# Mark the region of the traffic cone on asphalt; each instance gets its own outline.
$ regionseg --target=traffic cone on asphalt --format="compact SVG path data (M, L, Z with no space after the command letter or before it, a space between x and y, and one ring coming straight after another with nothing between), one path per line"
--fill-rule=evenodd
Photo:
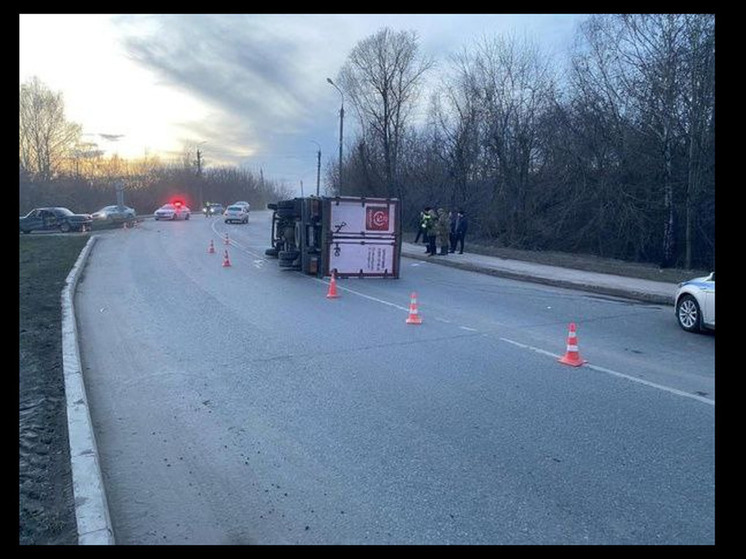
M222 266L225 267L230 267L231 265L229 258L228 251L226 248L224 255L224 258Z
M580 366L587 361L580 358L577 342L576 327L574 323L569 324L569 330L567 342L566 354L558 360L561 363L575 367Z
M335 298L339 297L337 292L336 281L336 272L333 270L331 274L331 279L328 292L326 296L328 298Z
M207 252L211 254L213 254L216 252L215 249L214 244L212 238L210 241L210 244Z
M224 243L225 245L229 245L230 243L229 238L227 233L225 233Z
M410 297L409 315L405 322L408 324L422 324L422 319L419 314L417 306L417 294L413 292Z

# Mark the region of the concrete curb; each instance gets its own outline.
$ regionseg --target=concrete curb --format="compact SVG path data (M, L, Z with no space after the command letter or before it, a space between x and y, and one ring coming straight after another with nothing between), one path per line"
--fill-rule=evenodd
M95 235L90 237L69 274L62 292L61 300L62 312L62 346L70 453L76 519L79 545L114 545L114 540L95 438L85 388L78 344L76 320L73 303L76 286L88 256L97 239Z
M585 280L571 280L560 277L559 274L552 276L530 271L517 271L497 266L482 265L477 263L466 261L449 260L445 258L430 258L423 254L402 248L402 256L414 259L474 272L512 279L565 288L581 290L597 294L630 299L647 303L672 306L673 302L673 295L676 289L675 285L661 284L665 293L658 289L641 289L630 286L615 285ZM586 274L590 278L600 274Z

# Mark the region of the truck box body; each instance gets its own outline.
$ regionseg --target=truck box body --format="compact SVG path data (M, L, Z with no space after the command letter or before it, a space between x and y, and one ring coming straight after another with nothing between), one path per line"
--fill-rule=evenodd
M271 248L266 251L266 255L277 256L282 267L299 269L305 273L322 277L331 275L332 270L336 271L336 277L371 277L398 278L400 269L401 241L401 228L400 205L398 199L350 197L308 197L282 201L267 206L274 210L272 226Z

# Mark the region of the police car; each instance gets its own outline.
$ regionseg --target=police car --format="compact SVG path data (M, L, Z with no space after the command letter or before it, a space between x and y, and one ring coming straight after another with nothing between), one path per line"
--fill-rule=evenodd
M175 201L172 203L168 203L157 209L154 213L155 220L173 220L173 221L181 219L186 220L190 219L191 212L190 208L180 201Z
M715 330L715 271L707 276L696 278L680 283L675 298L675 315L681 328L688 332L698 332L704 329Z

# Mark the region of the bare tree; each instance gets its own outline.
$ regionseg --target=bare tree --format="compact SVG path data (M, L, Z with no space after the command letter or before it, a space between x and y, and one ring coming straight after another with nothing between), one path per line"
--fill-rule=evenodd
M66 121L64 113L64 103L61 93L53 93L38 78L34 77L21 86L19 108L19 153L20 165L42 181L48 180L61 169L65 159L70 156L81 134L81 126Z
M714 173L715 40L714 29L714 17L706 14L686 14L684 18L687 45L684 63L684 132L688 142L688 166L686 196L685 239L684 265L691 269L694 259L695 232L699 223L707 223L708 219L700 219L702 200L706 195L708 177ZM710 227L714 230L714 212L710 212L713 219ZM714 252L712 243L708 248Z
M582 75L589 89L602 94L628 125L634 126L639 136L648 138L647 145L641 143L640 158L651 158L647 171L661 187L659 199L661 236L660 261L662 266L672 266L681 252L677 246L678 230L678 212L683 200L686 217L684 259L689 266L692 261L694 206L702 189L702 170L707 166L708 154L712 152L710 141L713 132L714 88L714 16L706 14L632 14L594 16L582 27L593 54L593 63L585 65Z
M339 82L358 113L365 143L371 153L379 153L383 161L386 195L402 197L403 193L398 174L398 165L402 147L402 140L408 120L415 105L423 76L433 65L432 61L422 58L419 53L417 35L411 31L396 32L386 28L355 45L340 73Z
M480 141L480 114L477 91L474 82L475 77L468 67L470 59L466 55L456 58L458 66L452 83L445 82L440 91L433 97L430 108L432 136L431 143L446 165L450 185L449 207L469 205L472 198L480 199L482 193L475 187L480 178L480 163L483 153L483 146Z
M455 161L463 177L470 167L471 172L492 184L491 211L498 221L508 243L520 242L530 218L531 177L539 161L538 127L541 117L552 105L555 99L555 81L547 61L542 56L534 43L512 37L497 37L480 41L473 52L463 54L458 60L458 80L449 95L452 114L456 115L455 125L450 133L453 142ZM474 158L479 155L478 169L474 164Z

